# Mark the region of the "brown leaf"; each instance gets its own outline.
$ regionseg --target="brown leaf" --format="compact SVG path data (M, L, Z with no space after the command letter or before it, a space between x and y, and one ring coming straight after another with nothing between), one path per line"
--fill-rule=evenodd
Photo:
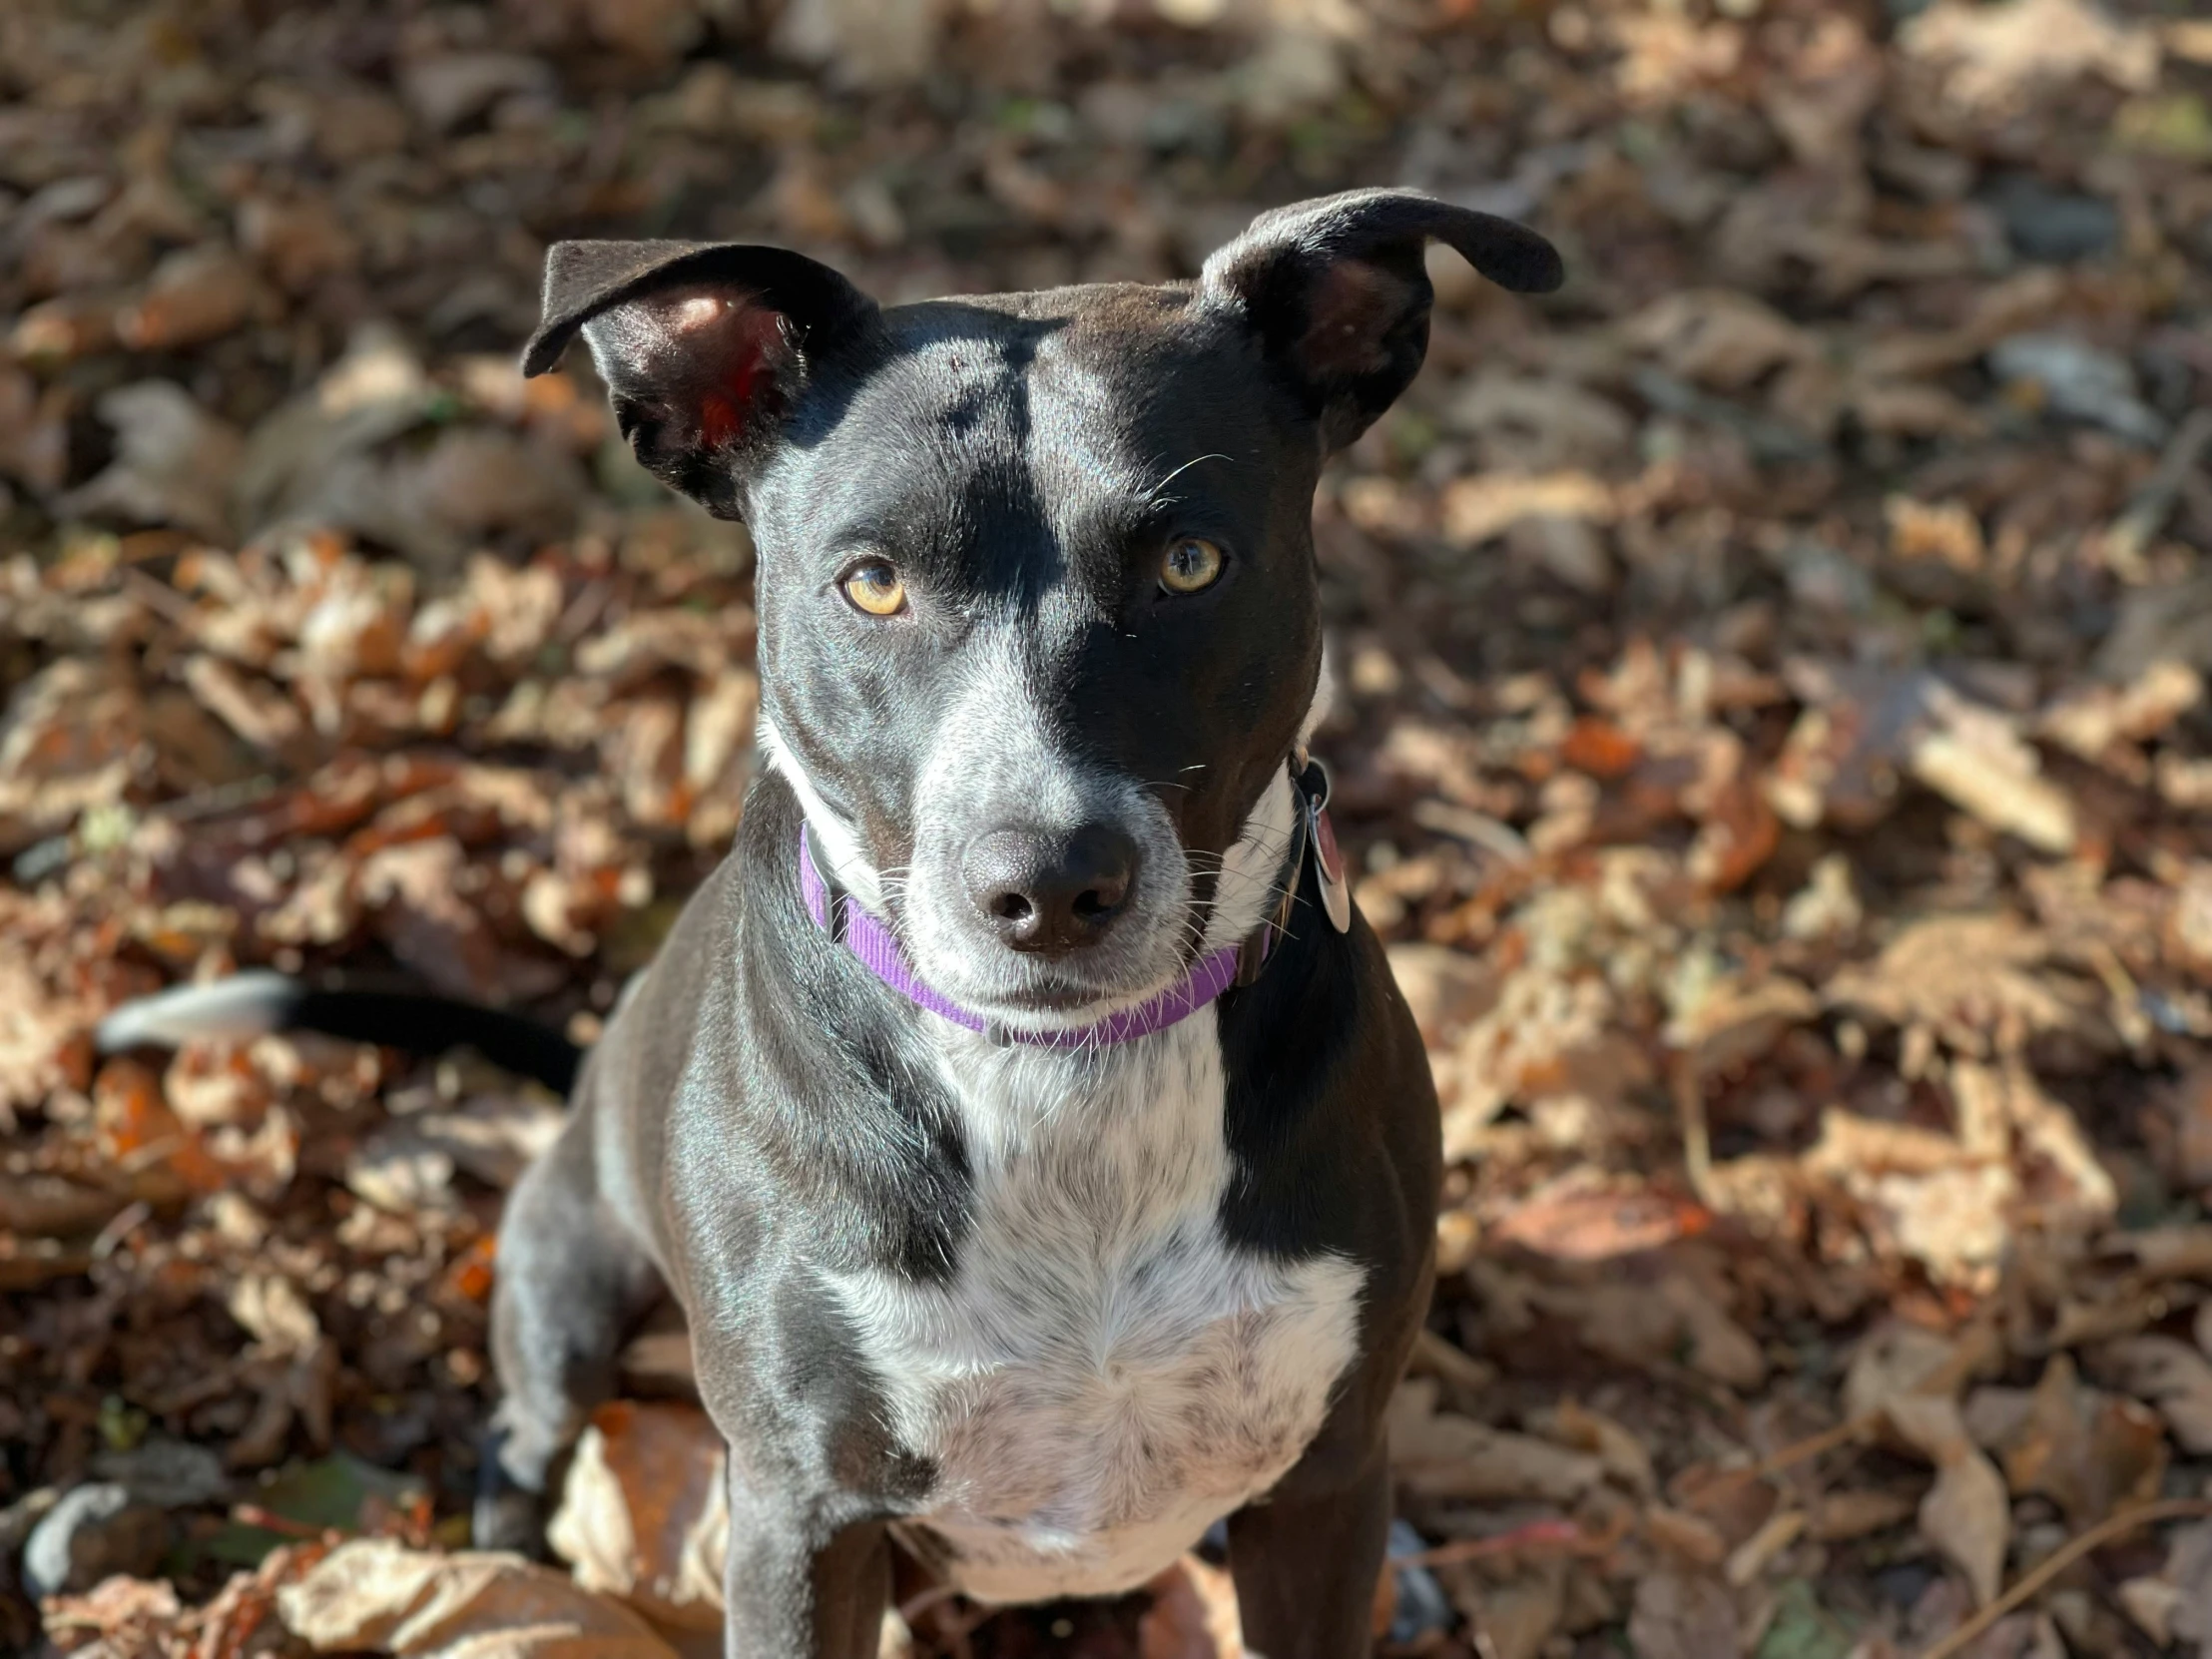
M278 1592L277 1606L285 1626L318 1652L365 1651L401 1659L675 1659L675 1651L635 1614L578 1586L564 1575L507 1553L467 1551L446 1555L425 1553L385 1539L361 1539L342 1545L297 1583Z
M1873 1329L1854 1349L1842 1388L1842 1406L1847 1418L1864 1419L1886 1411L1891 1399L1929 1391L1933 1385L1948 1380L1950 1386L1942 1392L1955 1394L1959 1379L1945 1376L1953 1365L1957 1345L1938 1334L1900 1320L1892 1320Z
M1721 390L1740 389L1778 366L1814 354L1819 348L1815 338L1749 294L1727 289L1701 289L1668 294L1625 323L1624 334L1631 345L1652 353L1676 375Z
M488 1095L471 1098L453 1111L426 1112L412 1117L409 1127L425 1142L447 1155L460 1169L484 1183L503 1189L511 1188L530 1162L547 1151L565 1119L561 1109L548 1103Z
M1956 1407L1947 1401L1930 1401L1905 1409L1903 1416L1927 1433L1927 1443L1938 1446L1936 1479L1920 1505L1919 1521L1923 1536L1964 1574L1979 1605L1991 1601L2000 1589L2011 1526L2005 1483L1989 1460L1966 1441L1961 1427L1955 1434L1931 1430L1928 1419L1941 1416L1944 1406L1955 1419Z
M1406 1486L1431 1495L1471 1499L1539 1498L1568 1502L1596 1485L1605 1474L1602 1459L1530 1436L1497 1430L1434 1407L1440 1386L1433 1378L1414 1378L1401 1382L1393 1394L1386 1420L1392 1466Z
M2070 1110L2043 1090L2027 1067L2014 1060L1999 1068L1956 1059L1950 1066L1950 1082L1961 1124L1961 1138L1979 1154L2003 1156L2017 1148L2042 1161L2064 1186L2068 1200L2088 1219L2107 1219L2117 1207L2117 1189ZM1966 1132L1968 1123L1982 1124L1986 1132L1978 1138Z
M1517 1203L1489 1224L1489 1241L1495 1246L1516 1246L1542 1256L1565 1261L1597 1261L1657 1249L1676 1240L1704 1233L1711 1225L1711 1216L1693 1201L1656 1192L1639 1182L1602 1182L1586 1171L1568 1175Z
M704 1412L692 1406L615 1401L598 1408L577 1446L559 1507L548 1528L548 1543L572 1567L579 1586L619 1597L659 1623L695 1630L720 1630L723 1620L723 1567L730 1537L724 1442Z
M1393 978L1411 1010L1425 1042L1432 1048L1442 1048L1469 1021L1478 1016L1496 996L1496 974L1477 958L1463 951L1421 942L1397 942L1386 947Z
M1228 1572L1187 1553L1146 1587L1153 1599L1138 1623L1138 1659L1245 1659L1235 1589Z
M116 1194L82 1185L54 1175L0 1173L0 1231L36 1238L57 1237L96 1230L123 1208L127 1201Z
M1552 474L1520 477L1502 475L1456 481L1444 492L1441 507L1444 532L1456 545L1471 547L1500 534L1516 522L1535 517L1597 523L1611 522L1616 510L1613 493L1602 481L1585 472L1567 471Z
M2015 835L2040 851L2059 855L2071 851L2079 834L2075 809L2068 795L2041 776L2035 752L2018 736L2016 724L2002 715L1938 689L1930 703L1938 723L1918 737L1909 750L1908 765L1914 777L1992 829Z
M2025 1419L2001 1445L2007 1480L2019 1493L2039 1492L2054 1498L2076 1530L2094 1525L2120 1504L2156 1497L2167 1459L2159 1417L2141 1404L2082 1385L2069 1356L2058 1354L2047 1363Z
M1705 1287L1686 1274L1669 1274L1658 1286L1659 1297L1680 1316L1688 1342L1687 1360L1692 1369L1737 1388L1754 1389L1767 1378L1767 1360L1757 1341Z
M1903 1493L1867 1490L1850 1490L1826 1494L1817 1503L1811 1515L1808 1528L1809 1535L1818 1541L1843 1542L1881 1532L1914 1516L1916 1501Z
M167 351L201 343L237 328L263 304L265 296L252 270L226 248L213 244L178 251L158 266L144 294L116 317L116 335L126 346L139 351Z
M1740 1547L1766 1525L1776 1512L1781 1499L1774 1482L1750 1468L1722 1468L1695 1462L1678 1473L1670 1483L1669 1491L1679 1509L1710 1526L1726 1552Z
M1664 1570L1643 1577L1636 1586L1635 1603L1628 1625L1628 1640L1638 1659L1706 1659L1740 1652L1740 1619L1732 1594L1717 1578Z
M171 1582L138 1579L119 1573L108 1577L85 1594L48 1596L42 1608L45 1633L70 1649L77 1648L77 1638L97 1636L115 1655L161 1654L182 1620L185 1611Z
M1840 970L1826 988L1830 1004L1906 1028L1924 1026L1958 1052L1981 1053L1992 1034L2012 1041L2061 1031L2103 1048L2110 1045L2109 1031L2090 1020L2088 998L2048 968L2048 939L2015 917L2002 914L1950 914L1919 918L1900 928L1874 961Z
M1997 112L2017 108L2026 97L2052 84L2095 73L2125 88L2144 88L2156 77L2158 44L2148 31L2117 23L2085 0L2006 0L2001 4L1975 7L1962 0L1940 0L1905 26L1901 38L1907 54L1942 66L1944 97L1973 112Z
M2212 1655L2212 1523L2201 1522L2178 1530L2173 1536L2162 1576L2182 1592L2168 1618L2174 1638L2197 1643L2200 1656Z
M1651 1542L1689 1568L1718 1570L1729 1555L1729 1545L1718 1527L1704 1517L1665 1505L1653 1504L1643 1512L1642 1522L1645 1533Z
M306 290L322 278L352 269L358 257L358 244L327 201L313 197L284 201L257 194L240 205L238 220L239 241L245 252L259 261L280 285L295 292Z
M11 476L44 493L58 488L64 480L68 458L68 430L61 400L53 391L42 394L35 379L11 363L0 363L0 475ZM23 337L33 323L32 313L19 322L10 346L18 357L35 356L40 341ZM68 340L73 355L77 337L73 330Z
M1537 1659L1559 1630L1567 1614L1568 1562L1557 1557L1532 1563L1501 1582L1464 1580L1457 1596L1480 1640L1477 1649L1487 1659Z
M2118 745L2138 743L2158 736L2201 701L2204 691L2203 676L2186 663L2168 660L2150 664L2127 686L2091 685L2075 689L2053 701L2040 716L2037 728L2053 741L2084 760L2103 761Z
M1634 1493L1648 1494L1657 1488L1651 1450L1629 1428L1615 1418L1568 1399L1532 1423L1551 1438L1576 1449L1596 1453L1611 1478Z
M1818 1016L1820 1000L1800 982L1780 975L1722 984L1694 1003L1678 1009L1664 1032L1669 1045L1683 1050L1695 1076L1704 1077L1733 1071L1767 1054L1787 1031Z
M2095 1350L2087 1358L2093 1373L2119 1391L2145 1399L2160 1412L2179 1447L2194 1455L2212 1454L2212 1364L2197 1348L2174 1339L2155 1335L2138 1337Z

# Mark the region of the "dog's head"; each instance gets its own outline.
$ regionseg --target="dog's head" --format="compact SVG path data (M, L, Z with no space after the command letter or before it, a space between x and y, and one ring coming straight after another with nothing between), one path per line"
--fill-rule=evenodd
M786 250L729 245L566 243L549 256L543 323L525 351L525 372L545 371L581 329L643 464L720 515L745 519L757 546L764 743L800 798L836 877L897 930L922 977L956 1002L1020 1027L1083 1023L1174 983L1200 950L1237 942L1259 922L1292 826L1285 760L1315 719L1322 647L1310 504L1322 461L1364 431L1405 388L1425 353L1431 298L1422 253L1435 238L1506 288L1545 291L1561 279L1556 253L1523 227L1407 192L1362 191L1270 212L1210 259L1196 283L1090 286L879 308L836 273Z

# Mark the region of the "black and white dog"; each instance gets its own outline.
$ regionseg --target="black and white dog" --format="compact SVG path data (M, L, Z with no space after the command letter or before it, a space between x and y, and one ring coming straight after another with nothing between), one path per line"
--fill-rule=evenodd
M1364 1654L1390 1506L1381 1417L1426 1309L1439 1175L1437 1112L1421 1044L1374 936L1351 908L1305 744L1318 714L1322 645L1310 504L1321 466L1399 395L1422 361L1431 303L1423 247L1436 238L1509 289L1555 287L1558 256L1527 229L1408 192L1363 191L1266 213L1185 284L1087 286L879 308L834 272L786 250L728 245L569 242L553 249L526 372L549 370L581 331L638 455L660 478L751 528L759 553L763 769L733 854L696 894L582 1066L562 1137L515 1191L500 1234L493 1347L504 1395L479 1541L526 1544L549 1470L611 1387L625 1334L666 1294L686 1312L703 1400L729 1444L728 1652L762 1659L874 1654L894 1535L950 1582L988 1602L1106 1594L1143 1584L1225 1515L1247 1641L1272 1659ZM105 1043L298 1023L407 1046L468 1034L554 1078L568 1066L504 1024L427 1026L404 1003L362 1004L258 976L123 1009Z

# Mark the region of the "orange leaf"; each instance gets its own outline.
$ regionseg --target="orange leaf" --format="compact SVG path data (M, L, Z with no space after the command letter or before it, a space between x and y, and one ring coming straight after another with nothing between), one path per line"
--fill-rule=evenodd
M1593 717L1583 717L1570 729L1561 747L1561 758L1566 765L1593 778L1605 781L1623 776L1635 766L1642 754L1642 746L1637 740L1610 723Z

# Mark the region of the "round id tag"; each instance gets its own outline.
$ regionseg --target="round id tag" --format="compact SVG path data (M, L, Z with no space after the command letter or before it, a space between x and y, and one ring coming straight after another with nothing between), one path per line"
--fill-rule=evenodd
M1327 917L1339 933L1349 932L1351 919L1351 899L1344 862L1326 807L1327 796L1325 791L1318 799L1308 796L1307 803L1311 843L1314 849L1318 881Z

